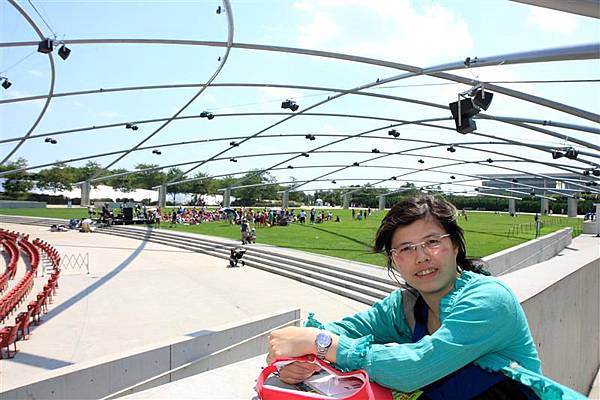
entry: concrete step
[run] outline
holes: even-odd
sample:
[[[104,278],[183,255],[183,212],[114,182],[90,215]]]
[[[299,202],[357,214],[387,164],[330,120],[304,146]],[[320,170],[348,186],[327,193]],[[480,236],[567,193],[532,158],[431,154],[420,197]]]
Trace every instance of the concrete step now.
[[[305,270],[314,272],[318,274],[327,275],[364,286],[365,285],[382,292],[389,293],[397,288],[397,284],[389,280],[385,280],[378,276],[366,274],[348,268],[344,268],[329,264],[322,263],[311,260],[306,260],[286,254],[284,255],[251,246],[238,246],[247,249],[246,257],[253,256],[259,257],[262,260],[268,260],[283,264],[287,266],[294,266]],[[201,246],[206,246],[207,242],[216,249],[224,249],[229,257],[229,250],[233,244],[211,240],[206,240],[203,238],[193,238],[193,237],[162,232],[152,231],[152,236],[158,238],[162,238],[166,240],[171,240],[175,237],[196,243]],[[117,227],[117,231],[141,233],[139,229],[130,229]]]
[[[315,266],[310,263],[295,261],[290,261],[288,255],[278,255],[272,251],[265,255],[262,251],[246,247],[248,251],[244,258],[246,265],[290,278],[371,305],[388,294],[396,288],[392,285],[383,285],[377,280],[372,282],[366,274],[353,275],[351,270],[341,268],[341,272],[333,271],[328,264],[318,263],[324,266]],[[97,232],[133,238],[147,240],[153,242],[199,252],[225,259],[229,258],[229,251],[233,244],[209,240],[207,244],[202,238],[192,238],[188,236],[152,231],[146,231],[138,229],[131,229],[120,227],[100,228]]]
[[[172,231],[166,231],[152,230],[153,234],[158,235],[165,235],[179,237],[186,240],[195,240],[204,243],[211,243],[220,246],[224,246],[228,249],[234,246],[243,247],[247,249],[248,253],[257,252],[264,256],[269,255],[279,258],[285,258],[287,262],[296,261],[306,265],[312,265],[327,268],[328,270],[337,271],[343,273],[349,273],[354,276],[357,276],[368,279],[370,281],[377,281],[382,283],[381,290],[393,290],[397,287],[397,283],[388,278],[383,278],[379,276],[365,273],[351,269],[342,267],[313,260],[307,260],[303,258],[288,254],[283,255],[273,251],[265,250],[264,248],[258,249],[253,246],[243,246],[237,241],[233,241],[227,242],[214,239],[201,238],[197,238],[186,235],[182,235]],[[110,229],[120,229],[130,231],[140,231],[145,228],[136,228],[125,226],[114,226]]]
[[[323,289],[366,304],[371,305],[398,287],[392,280],[346,268],[313,260],[305,260],[298,256],[287,254],[279,254],[275,251],[256,248],[251,246],[241,246],[238,241],[219,240],[180,234],[176,232],[155,230],[144,227],[130,227],[121,225],[97,228],[98,233],[144,240],[201,253],[228,260],[231,247],[243,247],[248,249],[244,259],[249,266],[297,280],[309,285]],[[11,216],[2,215],[0,221],[6,217],[6,222],[50,227],[51,224],[68,223],[68,220]]]

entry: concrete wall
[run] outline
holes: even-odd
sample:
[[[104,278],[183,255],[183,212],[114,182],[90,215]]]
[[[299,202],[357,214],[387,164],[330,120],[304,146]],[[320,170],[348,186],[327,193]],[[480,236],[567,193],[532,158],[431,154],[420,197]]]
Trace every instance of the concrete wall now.
[[[487,263],[489,271],[495,276],[497,276],[539,263],[548,260],[556,255],[571,243],[572,239],[572,228],[565,228],[561,230],[527,242],[522,244],[482,258]]]
[[[116,393],[129,394],[156,386],[261,354],[266,354],[268,333],[277,327],[300,324],[300,309],[294,309],[273,315],[260,317],[243,323],[232,324],[217,331],[202,331],[195,335],[181,337],[169,343],[102,359],[61,368],[50,372],[46,378],[32,384],[9,389],[0,393],[0,399],[93,399],[106,397]],[[141,382],[147,382],[141,386],[131,387]],[[175,373],[168,372],[179,368]]]
[[[0,208],[46,208],[46,202],[27,201],[7,200],[0,200]]]
[[[596,249],[593,257],[582,257],[583,263],[577,262],[578,256],[573,256],[568,263],[557,260],[536,265],[501,277],[515,291],[525,311],[534,340],[537,346],[545,375],[582,393],[588,393],[600,365],[600,252]]]
[[[584,222],[583,223],[582,232],[585,234],[600,234],[600,230],[597,221],[586,221]]]

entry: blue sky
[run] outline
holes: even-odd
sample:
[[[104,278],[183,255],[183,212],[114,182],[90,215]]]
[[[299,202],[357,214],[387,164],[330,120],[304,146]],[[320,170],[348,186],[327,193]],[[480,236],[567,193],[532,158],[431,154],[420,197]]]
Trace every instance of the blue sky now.
[[[232,1],[233,42],[302,48],[354,55],[424,67],[478,57],[600,42],[599,20],[503,0],[465,1],[370,1],[364,0]],[[176,39],[224,42],[227,38],[227,16],[215,14],[219,1],[32,1],[43,21],[28,1],[17,1],[46,36],[68,41],[78,39]],[[137,86],[204,83],[213,75],[225,50],[221,47],[172,45],[114,44],[69,45],[73,53],[65,62],[54,53],[56,72],[55,93]],[[399,128],[402,138],[391,142],[387,134],[389,121],[355,118],[297,116],[260,135],[280,135],[275,138],[256,138],[225,153],[226,160],[211,162],[195,170],[214,175],[266,167],[288,159],[289,155],[240,158],[236,164],[227,158],[254,154],[307,151],[335,140],[323,134],[355,134],[376,129],[371,139],[351,139],[322,150],[398,152],[418,146],[411,139],[456,144],[491,140],[441,129],[410,125]],[[228,87],[207,89],[180,115],[192,117],[207,109],[218,116],[213,120],[190,118],[172,122],[147,143],[152,146],[181,141],[250,136],[286,117],[281,115],[261,116],[224,116],[220,114],[282,112],[281,101],[291,97],[304,109],[327,98],[332,92],[294,89]],[[309,56],[234,48],[214,83],[250,83],[296,85],[349,89],[403,73],[397,69]],[[199,91],[198,87],[109,93],[54,98],[33,134],[128,122],[171,117]],[[511,157],[487,153],[488,149],[552,162],[549,154],[515,146],[479,144],[450,154],[443,147],[412,151],[407,155],[387,157],[364,165],[410,168],[435,167],[449,162],[430,157],[451,157],[460,160],[499,160],[493,165],[471,164],[439,168],[447,173],[424,171],[409,175],[412,180],[448,181],[448,173],[504,173],[500,166],[550,174],[564,171],[535,163],[513,162]],[[140,123],[137,132],[118,127],[57,135],[58,145],[45,144],[42,138],[28,140],[12,158],[25,157],[30,166],[131,148],[162,123]],[[0,100],[47,94],[50,88],[50,64],[47,56],[36,52],[34,47],[0,47],[0,73],[14,84],[9,90],[0,90]],[[482,81],[600,79],[600,61],[591,60],[465,69],[451,72]],[[310,111],[321,113],[334,113],[407,120],[450,116],[448,110],[365,96],[344,96]],[[600,114],[600,84],[586,83],[504,83],[498,84]],[[425,75],[374,88],[370,91],[446,105],[469,87]],[[139,163],[171,164],[206,159],[229,147],[227,141],[161,148],[162,156],[153,155],[150,149],[130,154],[111,168],[132,168]],[[593,122],[496,93],[487,114],[557,121],[599,128]],[[293,160],[284,165],[322,167],[275,171],[271,173],[280,181],[310,179],[337,169],[328,165],[346,165],[372,158],[372,154],[328,153]],[[46,100],[0,104],[0,130],[2,139],[23,136],[37,119]],[[600,152],[542,134],[498,122],[478,120],[478,132],[504,138],[557,147],[574,146],[597,156]],[[36,33],[11,4],[0,2],[0,42],[38,41]],[[355,167],[327,176],[343,184],[364,183],[358,179],[379,179],[407,172],[399,169]],[[598,134],[553,128],[555,132],[598,144]],[[560,158],[559,163],[582,170],[587,164]],[[14,148],[15,142],[0,144],[2,158]],[[94,159],[105,166],[116,159],[115,155]],[[316,134],[316,141],[286,135]],[[309,188],[332,187],[331,182],[312,183]],[[451,120],[435,123],[452,128]],[[400,186],[402,180],[382,186]]]

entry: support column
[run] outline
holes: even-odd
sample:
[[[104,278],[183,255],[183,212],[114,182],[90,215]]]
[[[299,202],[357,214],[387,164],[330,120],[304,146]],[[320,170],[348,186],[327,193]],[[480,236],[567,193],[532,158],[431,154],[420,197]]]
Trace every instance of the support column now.
[[[596,229],[596,237],[600,237],[600,203],[594,203],[595,209]]]
[[[158,207],[163,208],[166,206],[166,200],[167,190],[167,186],[165,185],[160,185],[158,191]]]
[[[91,182],[87,181],[81,184],[81,200],[80,205],[83,206],[90,206],[90,202]]]
[[[516,200],[514,199],[508,199],[508,208],[509,214],[514,215],[516,212]]]
[[[549,210],[548,203],[548,199],[544,198],[540,198],[540,214],[545,215],[543,214],[547,214]]]
[[[344,194],[342,198],[343,204],[343,208],[348,210],[350,201],[351,195],[349,194]]]
[[[578,199],[576,198],[568,198],[568,208],[567,212],[568,212],[567,216],[570,217],[577,217],[577,207]]]
[[[283,191],[282,194],[282,208],[286,209],[287,207],[288,209],[289,197],[289,191]]]
[[[381,195],[383,196],[379,196],[379,211],[381,211],[385,209],[385,196]]]
[[[225,188],[223,194],[223,207],[230,207],[230,202],[231,188]]]

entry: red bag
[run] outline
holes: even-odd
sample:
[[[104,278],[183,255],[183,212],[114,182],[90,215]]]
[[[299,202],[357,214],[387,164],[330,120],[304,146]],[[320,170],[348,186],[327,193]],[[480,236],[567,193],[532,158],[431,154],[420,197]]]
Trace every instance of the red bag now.
[[[317,358],[313,355],[291,358],[279,358],[270,365],[264,368],[258,378],[255,388],[261,400],[298,400],[313,399],[318,400],[322,399],[361,400],[393,400],[392,391],[369,381],[368,373],[362,369],[345,373],[337,370],[327,363]],[[290,389],[266,383],[267,378],[284,366],[295,361],[311,362],[319,365],[323,371],[322,378],[312,376],[303,383],[315,392]],[[317,389],[329,388],[331,394],[325,395],[329,391],[318,392]],[[340,394],[340,390],[346,394]]]

